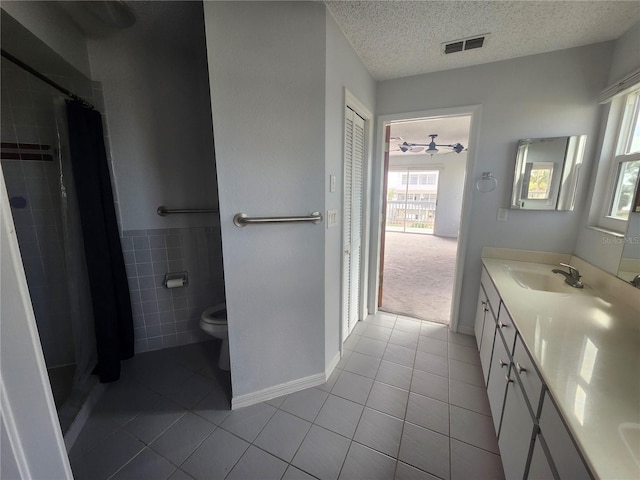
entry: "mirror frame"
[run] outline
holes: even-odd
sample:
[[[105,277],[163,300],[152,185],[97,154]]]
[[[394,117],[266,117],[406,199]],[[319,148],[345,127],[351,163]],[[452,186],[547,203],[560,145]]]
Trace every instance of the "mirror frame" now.
[[[584,154],[587,135],[576,135],[575,136],[521,139],[518,143],[510,208],[524,210],[552,211],[561,210],[573,210],[575,205],[575,198],[578,180]],[[553,165],[547,197],[538,199],[524,198],[528,191],[528,180],[534,163],[548,163]],[[553,158],[541,158],[534,162],[527,162],[527,158],[533,145],[552,142],[563,146],[564,152]]]

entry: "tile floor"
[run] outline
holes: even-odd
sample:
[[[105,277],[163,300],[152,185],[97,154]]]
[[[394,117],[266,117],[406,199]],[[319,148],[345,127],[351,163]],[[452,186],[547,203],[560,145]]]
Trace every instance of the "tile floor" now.
[[[122,380],[109,386],[69,454],[75,479],[209,480],[214,479],[404,479],[499,479],[504,477],[478,358],[473,337],[452,333],[444,325],[381,313],[360,322],[345,344],[345,354],[326,384],[231,412],[228,398],[229,376],[215,367],[217,343],[213,341],[142,354],[125,363]]]

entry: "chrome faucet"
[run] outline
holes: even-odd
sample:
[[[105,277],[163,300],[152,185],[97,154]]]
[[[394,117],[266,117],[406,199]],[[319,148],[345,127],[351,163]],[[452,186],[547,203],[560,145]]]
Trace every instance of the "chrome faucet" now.
[[[560,263],[560,265],[568,268],[569,272],[559,269],[552,269],[552,272],[561,274],[565,276],[565,283],[575,288],[583,288],[584,286],[580,280],[581,276],[578,270],[574,267],[568,264],[564,263]]]
[[[628,283],[631,283],[634,287],[639,288],[640,288],[640,274],[638,274]]]

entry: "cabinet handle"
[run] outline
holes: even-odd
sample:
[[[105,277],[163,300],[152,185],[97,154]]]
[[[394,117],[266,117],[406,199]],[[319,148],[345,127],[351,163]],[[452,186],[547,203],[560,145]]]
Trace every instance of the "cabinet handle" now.
[[[499,359],[500,367],[503,368],[506,366],[508,366],[508,363],[503,361],[502,359]]]
[[[509,375],[505,375],[505,379],[507,383],[513,383],[513,380],[509,378],[511,377],[507,376]]]
[[[517,362],[516,363],[516,368],[518,372],[518,373],[522,373],[527,371],[527,369],[523,367]]]
[[[509,326],[503,323],[504,322],[499,321],[498,324],[499,328],[506,328]]]
[[[488,303],[485,301],[481,301],[482,306],[483,305],[486,305]]]

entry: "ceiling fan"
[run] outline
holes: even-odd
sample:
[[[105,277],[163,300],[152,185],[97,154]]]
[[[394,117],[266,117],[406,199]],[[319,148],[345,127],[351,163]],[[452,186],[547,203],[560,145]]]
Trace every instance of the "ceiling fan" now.
[[[431,142],[427,144],[404,142],[398,145],[401,152],[408,152],[406,151],[414,152],[419,152],[425,149],[423,147],[428,147],[424,152],[432,155],[439,152],[439,149],[436,147],[442,147],[451,148],[455,153],[459,153],[464,150],[464,146],[459,143],[451,144],[435,144],[435,138],[439,135],[435,134],[430,134]]]

